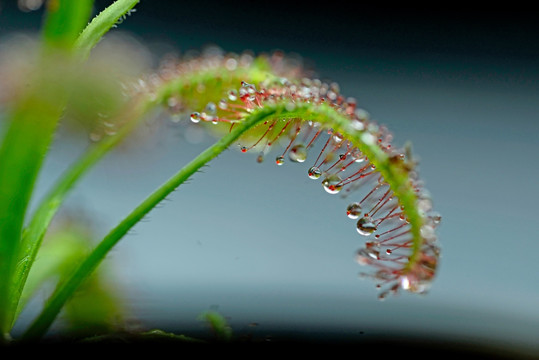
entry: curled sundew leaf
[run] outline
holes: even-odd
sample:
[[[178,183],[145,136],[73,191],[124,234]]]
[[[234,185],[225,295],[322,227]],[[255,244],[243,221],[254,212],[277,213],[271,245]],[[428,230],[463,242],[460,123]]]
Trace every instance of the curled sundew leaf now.
[[[249,67],[250,83],[244,80],[238,90],[215,109],[214,114],[198,113],[195,117],[199,124],[215,123],[224,134],[217,142],[202,152],[148,196],[108,233],[65,282],[61,283],[48,300],[40,314],[23,334],[23,339],[38,338],[45,333],[66,302],[89,274],[95,270],[114,246],[145,216],[171,193],[209,162],[239,140],[241,152],[248,152],[256,148],[266,150],[274,149],[278,143],[285,143],[285,149],[277,154],[276,164],[284,164],[286,154],[292,162],[312,161],[309,151],[314,154],[312,165],[307,174],[310,178],[320,180],[327,193],[357,197],[346,210],[347,215],[358,219],[356,225],[359,235],[367,239],[365,247],[357,252],[357,262],[374,270],[370,275],[386,288],[379,294],[382,300],[390,292],[397,293],[400,288],[415,293],[426,293],[436,274],[439,255],[435,229],[441,219],[432,209],[432,203],[417,174],[415,161],[403,150],[398,150],[391,146],[392,135],[386,128],[370,120],[364,111],[357,109],[355,100],[341,96],[337,84],[325,84],[318,80],[287,78],[271,73],[271,66],[257,75],[258,68]],[[132,90],[135,96],[149,96],[149,101],[143,108],[168,104],[171,97],[179,97],[181,101],[196,103],[200,107],[206,89],[213,96],[231,93],[218,85],[233,80],[240,74],[235,72],[233,76],[221,76],[214,71],[202,72],[189,83],[171,78],[164,81],[162,76],[156,75],[152,84],[142,81],[140,88]],[[70,186],[89,165],[68,180]],[[322,150],[317,153],[312,146],[316,141],[322,144]],[[106,151],[107,147],[91,157],[98,158]],[[198,84],[211,85],[199,91]],[[66,187],[61,187],[63,195]]]
[[[437,242],[436,230],[441,218],[433,209],[430,195],[419,178],[416,161],[412,158],[409,149],[392,147],[393,136],[386,127],[371,120],[367,112],[357,107],[356,99],[343,97],[337,83],[326,83],[317,79],[280,77],[265,79],[257,83],[242,81],[239,87],[228,90],[218,104],[209,102],[203,111],[192,112],[190,119],[196,124],[213,123],[222,134],[228,132],[252,114],[262,109],[284,107],[284,111],[266,118],[240,137],[238,147],[241,152],[256,152],[258,162],[262,162],[273,149],[275,165],[282,165],[287,162],[300,163],[309,162],[308,177],[321,182],[323,189],[330,194],[338,194],[350,199],[350,205],[342,212],[354,221],[358,236],[365,240],[365,246],[357,251],[356,259],[359,264],[368,266],[371,271],[360,274],[375,279],[381,291],[378,298],[383,299],[391,292],[397,293],[400,288],[415,293],[425,293],[429,288],[436,274],[440,252]]]

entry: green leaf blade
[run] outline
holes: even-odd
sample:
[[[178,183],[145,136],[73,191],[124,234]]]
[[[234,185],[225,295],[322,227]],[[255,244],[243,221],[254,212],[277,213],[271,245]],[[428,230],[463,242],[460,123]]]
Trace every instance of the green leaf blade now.
[[[47,2],[47,10],[45,22],[42,31],[43,40],[45,45],[51,48],[71,49],[79,35],[86,25],[91,14],[93,4],[93,0],[52,0]]]
[[[75,48],[78,55],[83,59],[87,57],[91,51],[106,33],[118,23],[118,21],[128,14],[130,14],[134,7],[138,4],[140,0],[118,0],[104,10],[95,17],[82,32],[75,42]]]

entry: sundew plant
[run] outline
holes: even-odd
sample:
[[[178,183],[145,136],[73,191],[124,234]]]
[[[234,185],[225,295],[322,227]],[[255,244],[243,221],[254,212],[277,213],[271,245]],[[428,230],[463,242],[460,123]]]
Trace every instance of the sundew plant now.
[[[159,67],[151,71],[101,58],[93,50],[102,37],[133,13],[139,0],[117,0],[92,19],[93,0],[51,0],[46,2],[45,18],[39,38],[29,44],[13,46],[3,53],[0,93],[3,130],[0,151],[0,325],[2,342],[41,340],[77,289],[85,284],[114,246],[155,207],[194,174],[225,150],[231,148],[252,155],[257,162],[272,161],[278,166],[288,163],[308,163],[307,176],[331,196],[343,196],[350,201],[344,212],[365,244],[355,255],[358,263],[365,268],[364,276],[372,278],[379,289],[379,299],[404,291],[421,294],[427,292],[436,275],[440,253],[435,230],[442,218],[433,210],[430,196],[419,177],[411,146],[398,147],[392,144],[392,134],[386,127],[370,119],[368,113],[359,107],[355,99],[341,94],[338,84],[320,81],[281,52],[258,55],[208,51],[196,56],[164,59]],[[143,121],[161,110],[178,121],[185,121],[216,136],[218,140],[150,194],[89,251],[78,254],[76,260],[42,247],[43,239],[50,229],[52,221],[69,193],[92,167],[132,134]],[[93,144],[59,179],[30,213],[29,206],[40,170],[60,124],[74,119],[88,132]],[[73,271],[64,271],[43,307],[19,338],[11,339],[12,328],[40,282],[47,280],[42,266],[36,269],[36,259],[50,259],[50,267],[73,261]]]

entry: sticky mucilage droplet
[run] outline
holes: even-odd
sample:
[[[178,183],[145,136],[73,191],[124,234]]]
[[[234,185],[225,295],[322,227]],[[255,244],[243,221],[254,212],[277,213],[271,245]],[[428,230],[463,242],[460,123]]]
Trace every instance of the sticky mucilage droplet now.
[[[198,123],[200,122],[202,118],[199,112],[193,112],[190,117],[190,120],[194,123]]]
[[[372,218],[369,216],[365,216],[361,218],[360,218],[357,223],[357,230],[360,235],[367,236],[371,235],[377,229]]]
[[[302,163],[306,160],[307,156],[307,151],[304,145],[300,144],[298,144],[291,148],[289,152],[289,157],[291,161],[295,162]]]
[[[318,167],[312,166],[308,171],[308,177],[315,180],[320,178],[322,173],[320,169]]]
[[[322,181],[323,188],[324,186],[325,191],[331,194],[335,194],[339,193],[342,188],[342,180],[339,176],[335,175],[331,175]]]
[[[361,205],[357,202],[350,204],[347,208],[346,212],[347,216],[351,219],[357,219],[361,214]]]

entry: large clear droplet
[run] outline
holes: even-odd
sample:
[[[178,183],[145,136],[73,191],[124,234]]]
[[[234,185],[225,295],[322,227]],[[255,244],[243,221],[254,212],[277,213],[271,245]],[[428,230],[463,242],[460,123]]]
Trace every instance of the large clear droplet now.
[[[289,157],[291,161],[295,162],[302,163],[306,160],[307,156],[307,151],[304,145],[300,144],[298,144],[291,148],[289,152]]]
[[[331,194],[335,194],[339,193],[343,186],[342,184],[342,180],[339,176],[335,175],[331,175],[322,181],[323,186],[326,191],[327,192]]]
[[[373,219],[369,216],[363,216],[357,223],[357,230],[360,235],[367,236],[371,235],[372,233],[376,231],[376,226],[373,221]]]
[[[347,208],[346,215],[351,219],[357,219],[361,214],[361,205],[357,202],[350,204]]]
[[[320,178],[322,173],[321,174],[321,170],[317,167],[315,165],[308,170],[308,174],[309,178],[313,179],[315,180]]]

